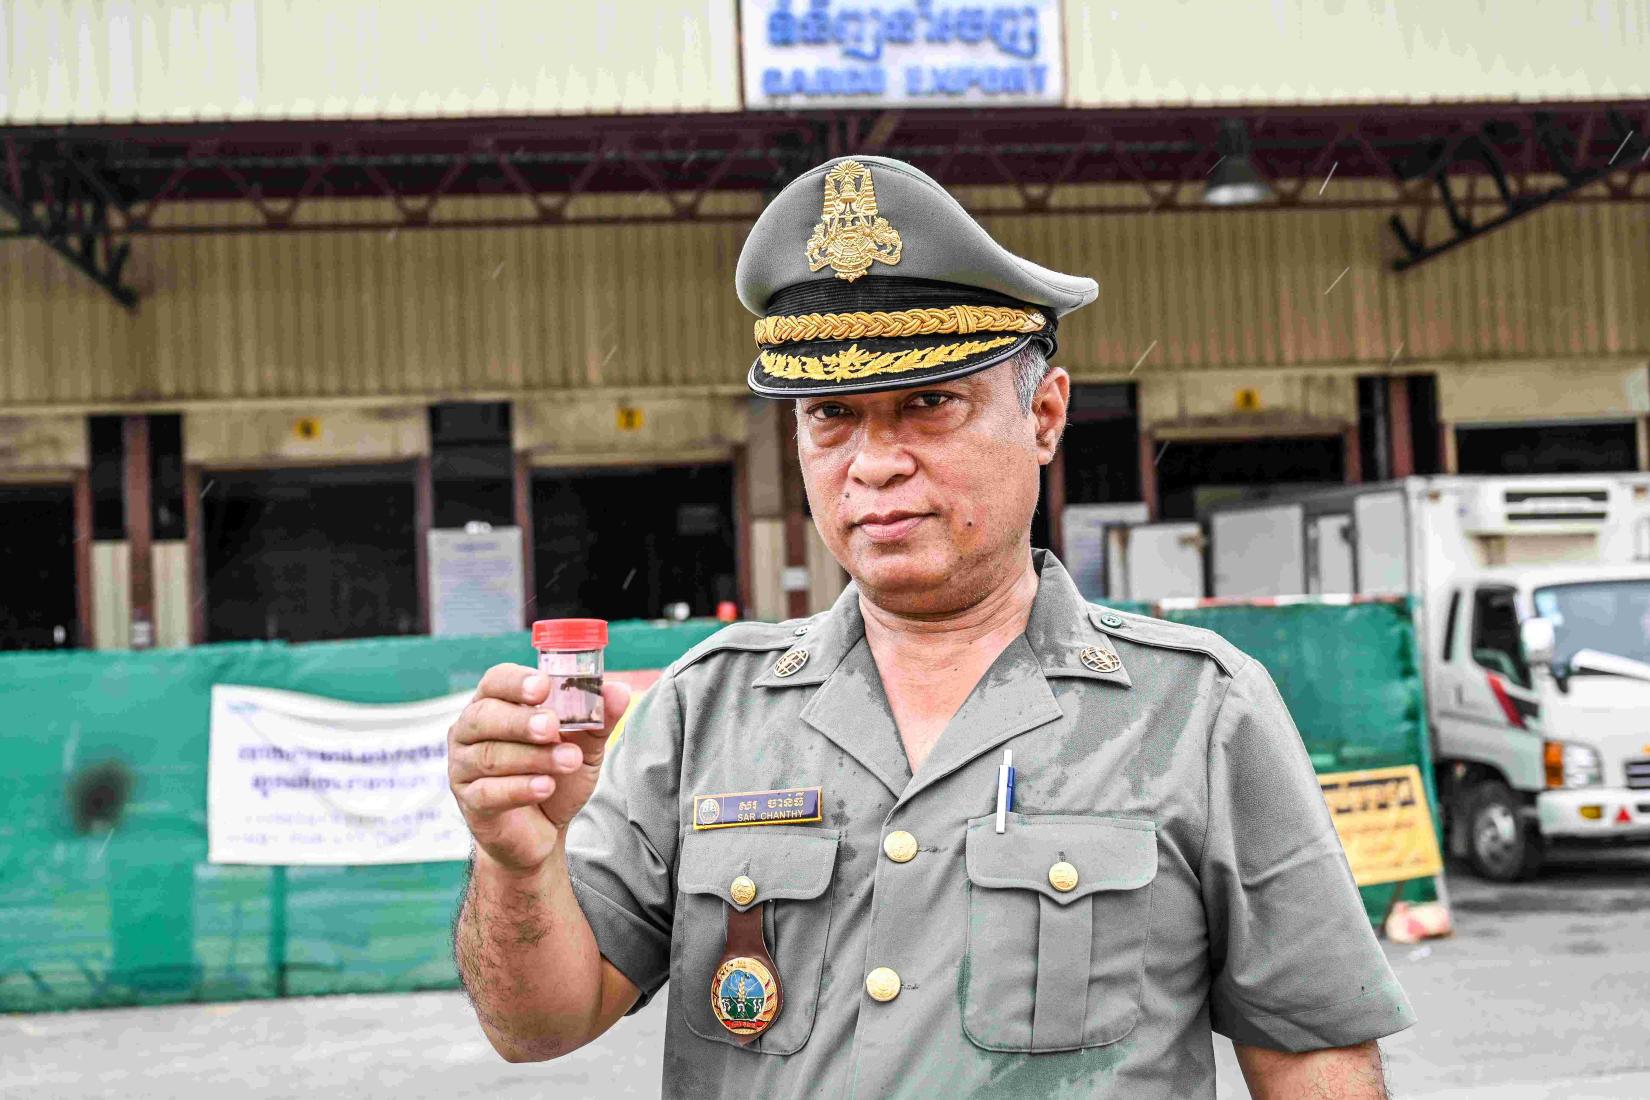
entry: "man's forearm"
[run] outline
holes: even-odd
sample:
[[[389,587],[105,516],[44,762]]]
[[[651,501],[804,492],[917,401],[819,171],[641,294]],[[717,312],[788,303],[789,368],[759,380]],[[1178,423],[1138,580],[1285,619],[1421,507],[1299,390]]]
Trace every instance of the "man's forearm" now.
[[[560,842],[538,872],[524,876],[508,871],[478,851],[472,860],[468,886],[455,930],[454,944],[458,970],[485,1032],[497,1051],[510,1061],[534,1061],[557,1057],[592,1039],[602,1010],[603,962],[592,931],[572,891],[564,850]]]
[[[1387,1100],[1382,1053],[1375,1040],[1353,1046],[1291,1053],[1234,1043],[1236,1054],[1251,1095],[1256,1100]]]

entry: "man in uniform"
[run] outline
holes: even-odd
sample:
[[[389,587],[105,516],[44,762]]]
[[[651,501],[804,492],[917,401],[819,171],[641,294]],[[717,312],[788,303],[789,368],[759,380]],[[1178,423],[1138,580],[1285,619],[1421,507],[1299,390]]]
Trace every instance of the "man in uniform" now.
[[[1055,557],[1028,544],[1041,466],[1051,460],[1065,422],[1069,376],[1050,365],[1058,318],[1096,298],[1095,282],[1047,270],[1005,251],[933,180],[903,162],[868,156],[830,161],[795,180],[758,218],[737,265],[738,297],[758,317],[750,389],[795,404],[799,456],[815,524],[853,581],[830,611],[801,621],[735,624],[675,661],[614,738],[557,732],[543,678],[518,665],[492,669],[450,735],[450,780],[477,842],[470,883],[454,938],[459,965],[488,1039],[509,1060],[549,1059],[591,1041],[670,982],[663,1091],[667,1097],[1214,1097],[1213,1029],[1231,1037],[1256,1097],[1384,1097],[1377,1039],[1410,1025],[1412,1013],[1373,936],[1302,743],[1266,671],[1212,633],[1088,605]],[[609,719],[625,710],[627,693],[608,687]]]

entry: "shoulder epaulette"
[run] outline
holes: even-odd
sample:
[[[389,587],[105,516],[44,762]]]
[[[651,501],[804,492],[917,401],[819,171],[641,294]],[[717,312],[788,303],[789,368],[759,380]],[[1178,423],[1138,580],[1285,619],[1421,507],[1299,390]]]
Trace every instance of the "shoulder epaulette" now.
[[[793,619],[777,623],[757,622],[742,622],[731,624],[693,647],[673,664],[670,671],[678,674],[707,657],[719,652],[745,652],[756,653],[780,651],[790,648],[795,641],[798,628],[813,621],[810,619]]]
[[[1115,639],[1186,652],[1201,653],[1215,661],[1227,676],[1234,676],[1252,659],[1221,636],[1207,629],[1131,613],[1091,605],[1090,618],[1095,626]]]

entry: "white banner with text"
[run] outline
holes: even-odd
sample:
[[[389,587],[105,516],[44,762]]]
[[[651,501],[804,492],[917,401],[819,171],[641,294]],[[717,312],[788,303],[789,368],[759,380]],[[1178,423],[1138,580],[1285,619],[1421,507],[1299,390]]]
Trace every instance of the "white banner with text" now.
[[[217,684],[212,691],[208,788],[209,861],[216,863],[271,865],[341,865],[402,863],[467,859],[471,841],[446,779],[447,730],[471,697],[467,692],[407,704],[358,704],[290,691]]]

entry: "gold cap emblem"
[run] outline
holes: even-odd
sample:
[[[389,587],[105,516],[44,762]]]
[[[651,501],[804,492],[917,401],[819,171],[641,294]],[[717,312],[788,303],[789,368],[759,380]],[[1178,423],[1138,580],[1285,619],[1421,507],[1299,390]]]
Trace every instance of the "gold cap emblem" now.
[[[1121,667],[1121,662],[1115,653],[1093,646],[1083,648],[1079,655],[1080,660],[1088,668],[1099,673],[1112,673],[1118,671]]]
[[[792,675],[803,667],[808,659],[808,651],[804,649],[794,649],[783,655],[776,663],[773,669],[775,675],[782,678]]]
[[[730,885],[729,894],[734,903],[741,906],[749,904],[756,897],[757,891],[756,885],[752,879],[744,875],[740,875],[734,879]]]
[[[866,274],[874,261],[896,266],[901,259],[903,243],[899,234],[879,212],[870,169],[854,160],[843,160],[825,175],[822,221],[815,226],[805,249],[811,272],[829,265],[839,279],[851,282]]]

